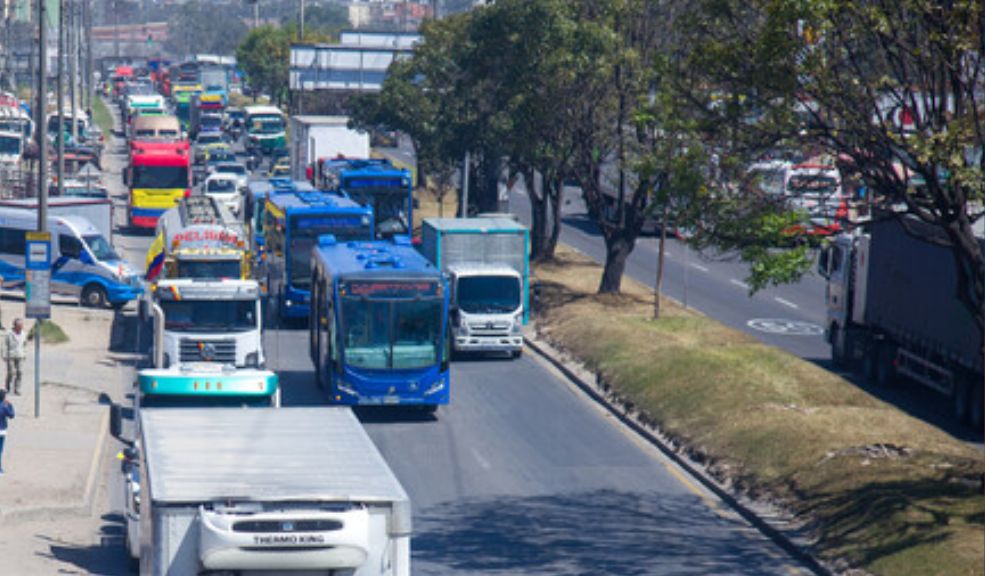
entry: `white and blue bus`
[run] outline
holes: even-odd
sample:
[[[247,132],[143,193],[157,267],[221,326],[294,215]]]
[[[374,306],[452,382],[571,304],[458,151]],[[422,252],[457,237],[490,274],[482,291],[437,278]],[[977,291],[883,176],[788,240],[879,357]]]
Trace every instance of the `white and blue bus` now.
[[[341,241],[373,239],[374,219],[372,210],[336,193],[302,190],[291,193],[273,193],[266,196],[263,229],[264,258],[258,277],[265,284],[271,309],[280,318],[291,320],[307,320],[309,316],[311,265],[311,252],[321,235],[331,234]]]
[[[47,225],[52,241],[52,270],[50,285],[51,293],[80,298],[80,304],[93,307],[104,307],[108,304],[118,309],[144,292],[141,279],[117,253],[102,233],[88,220],[79,216],[51,216]],[[37,218],[31,212],[15,208],[0,208],[0,275],[4,289],[23,290],[25,282],[25,233],[37,229]]]
[[[412,247],[407,236],[397,236],[392,241],[338,242],[332,236],[322,236],[312,254],[312,318],[309,324],[309,352],[314,362],[318,384],[329,391],[330,402],[338,404],[413,405],[431,410],[448,403],[450,385],[448,319],[449,298],[446,280],[442,273]]]

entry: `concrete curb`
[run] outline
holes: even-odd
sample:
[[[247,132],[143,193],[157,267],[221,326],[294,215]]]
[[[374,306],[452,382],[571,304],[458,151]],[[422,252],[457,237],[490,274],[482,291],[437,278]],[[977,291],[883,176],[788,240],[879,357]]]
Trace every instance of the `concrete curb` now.
[[[73,503],[62,505],[38,506],[28,506],[0,509],[0,518],[20,522],[85,517],[91,514],[96,491],[102,460],[105,455],[108,436],[110,413],[107,405],[101,419],[95,448],[90,462],[82,497]]]
[[[740,497],[733,494],[720,484],[697,464],[678,452],[661,434],[659,430],[654,430],[615,404],[594,385],[581,377],[559,355],[550,344],[525,334],[524,343],[539,356],[559,371],[573,384],[609,413],[651,445],[655,447],[683,471],[745,520],[768,539],[786,552],[804,568],[819,576],[830,576],[835,573],[807,551],[804,545],[795,541],[793,537],[780,528],[776,527],[740,501]]]

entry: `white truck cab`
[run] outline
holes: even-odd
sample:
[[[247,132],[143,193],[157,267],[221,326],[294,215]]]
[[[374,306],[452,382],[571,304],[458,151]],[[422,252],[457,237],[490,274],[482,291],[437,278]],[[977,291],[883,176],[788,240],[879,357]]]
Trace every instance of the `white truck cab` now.
[[[455,352],[504,352],[516,357],[522,353],[523,345],[522,329],[524,312],[523,294],[524,286],[523,276],[515,268],[501,264],[461,263],[448,266],[446,270],[450,278],[452,309],[451,313],[453,338],[452,343]]]

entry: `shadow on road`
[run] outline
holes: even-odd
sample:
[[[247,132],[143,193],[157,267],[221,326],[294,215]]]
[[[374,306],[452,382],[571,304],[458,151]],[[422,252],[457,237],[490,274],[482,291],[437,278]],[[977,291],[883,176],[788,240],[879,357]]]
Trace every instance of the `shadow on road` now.
[[[76,566],[84,573],[110,576],[131,574],[124,545],[125,524],[122,514],[108,513],[102,516],[103,523],[100,528],[100,543],[88,546],[80,546],[47,537],[43,535],[38,535],[39,540],[49,543],[49,553],[38,553],[43,556],[52,558],[64,563]]]
[[[451,503],[420,511],[415,517],[415,534],[412,547],[416,574],[538,573],[631,575],[661,573],[704,574],[782,574],[785,560],[765,554],[763,540],[741,537],[736,532],[741,525],[712,514],[695,514],[697,497],[687,494],[645,494],[600,490],[588,493],[520,498],[501,497],[478,501]]]

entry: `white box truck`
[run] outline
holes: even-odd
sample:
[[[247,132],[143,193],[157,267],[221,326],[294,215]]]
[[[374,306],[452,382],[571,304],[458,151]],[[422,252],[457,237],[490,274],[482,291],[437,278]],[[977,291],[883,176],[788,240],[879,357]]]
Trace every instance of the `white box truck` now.
[[[512,219],[504,217],[479,217],[475,218],[430,218],[423,221],[420,251],[437,267],[448,275],[451,292],[450,315],[453,334],[452,345],[456,352],[506,353],[519,358],[523,349],[522,325],[527,322],[529,311],[529,236],[527,228]]]
[[[319,407],[282,409],[180,408],[142,409],[139,414],[138,462],[126,472],[140,477],[137,505],[128,510],[128,521],[137,520],[140,575],[187,576],[206,574],[235,574],[243,576],[281,574],[368,576],[409,576],[410,570],[411,507],[408,496],[349,407]]]
[[[368,133],[348,128],[349,117],[343,116],[315,116],[301,115],[290,117],[290,139],[289,146],[291,162],[291,175],[294,180],[307,180],[306,172],[308,167],[320,159],[342,157],[353,159],[368,159],[370,155],[370,137]]]

